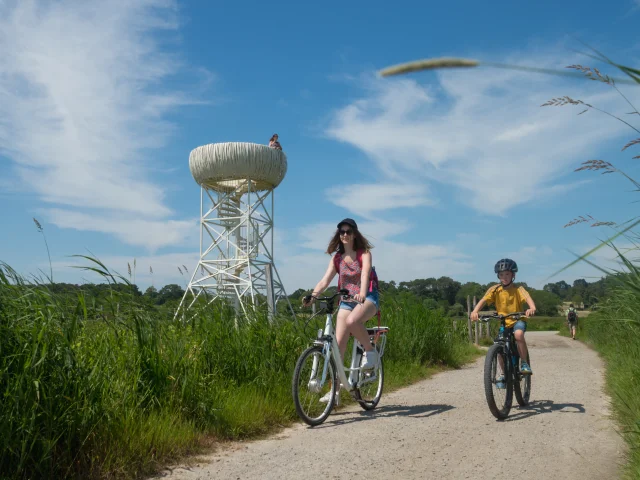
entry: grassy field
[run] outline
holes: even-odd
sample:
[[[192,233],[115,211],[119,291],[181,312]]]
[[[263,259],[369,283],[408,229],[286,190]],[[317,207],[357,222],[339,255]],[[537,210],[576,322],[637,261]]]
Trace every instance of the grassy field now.
[[[233,311],[222,307],[197,311],[187,323],[177,322],[124,291],[113,291],[106,305],[97,306],[92,298],[53,295],[44,285],[27,284],[6,265],[0,263],[0,388],[4,396],[0,406],[0,472],[6,478],[133,478],[149,474],[168,462],[198,451],[217,439],[236,439],[262,434],[297,420],[290,391],[291,377],[298,354],[307,346],[316,326],[305,329],[289,317],[278,317],[271,324],[263,313],[237,322]],[[387,389],[399,388],[431,373],[434,369],[454,368],[478,354],[465,340],[466,330],[452,331],[450,320],[437,310],[426,309],[419,300],[385,301],[383,322],[391,328],[385,358]]]
[[[577,333],[577,338],[586,342],[598,350],[605,361],[607,370],[606,377],[607,386],[612,399],[613,410],[629,448],[628,459],[624,475],[627,479],[640,479],[640,290],[626,285],[614,290],[609,298],[600,308],[598,312],[581,321],[581,326]],[[633,280],[640,286],[640,278],[635,274]]]
[[[531,318],[527,320],[527,331],[564,331],[568,330],[565,317],[553,317],[537,316]]]

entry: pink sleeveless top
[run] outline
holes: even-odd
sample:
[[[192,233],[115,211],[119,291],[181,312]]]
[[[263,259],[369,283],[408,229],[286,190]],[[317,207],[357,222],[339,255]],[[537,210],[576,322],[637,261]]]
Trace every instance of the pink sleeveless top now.
[[[348,290],[350,295],[355,295],[360,293],[360,287],[362,270],[357,259],[348,264],[342,256],[339,271],[339,279],[340,287]]]

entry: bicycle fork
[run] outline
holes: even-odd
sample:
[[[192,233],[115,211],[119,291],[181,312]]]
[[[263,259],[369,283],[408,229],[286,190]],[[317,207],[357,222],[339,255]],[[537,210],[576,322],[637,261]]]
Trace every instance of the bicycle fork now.
[[[318,330],[318,339],[313,343],[323,346],[322,355],[324,359],[324,363],[322,371],[322,375],[320,379],[317,378],[320,357],[318,355],[314,355],[311,374],[308,386],[310,390],[319,392],[325,384],[331,355],[331,348],[336,339],[333,338],[332,325],[332,316],[328,313],[324,330]]]

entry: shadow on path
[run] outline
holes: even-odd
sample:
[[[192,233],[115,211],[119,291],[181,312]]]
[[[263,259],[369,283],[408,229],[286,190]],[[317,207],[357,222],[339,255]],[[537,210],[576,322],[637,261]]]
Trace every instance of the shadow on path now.
[[[342,412],[334,412],[328,421],[321,425],[313,428],[316,429],[342,425],[384,417],[393,417],[398,416],[403,417],[424,418],[443,413],[456,408],[450,405],[438,404],[432,405],[385,405],[370,411]],[[341,416],[345,418],[335,418]]]
[[[583,404],[573,403],[555,403],[551,400],[537,400],[524,407],[517,407],[517,413],[511,415],[503,421],[515,421],[524,419],[533,416],[545,413],[551,413],[555,412],[566,413],[585,413],[585,409]]]

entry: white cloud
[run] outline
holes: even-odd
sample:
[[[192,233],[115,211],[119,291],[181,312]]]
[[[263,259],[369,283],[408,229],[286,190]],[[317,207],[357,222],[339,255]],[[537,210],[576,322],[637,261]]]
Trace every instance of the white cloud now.
[[[4,52],[0,60],[0,151],[13,161],[15,175],[25,188],[36,193],[45,203],[72,207],[80,211],[84,217],[98,215],[97,210],[108,212],[113,218],[140,216],[153,219],[147,222],[163,221],[174,213],[166,203],[163,188],[149,177],[152,160],[149,151],[163,147],[174,126],[163,118],[172,109],[193,102],[181,93],[164,90],[160,82],[181,71],[181,66],[175,57],[163,52],[156,33],[169,33],[178,27],[176,2],[172,0],[88,1],[63,0],[55,2],[21,0],[0,3],[0,49]],[[114,234],[126,243],[141,244],[142,238],[128,236],[130,221],[112,221],[106,229],[102,223],[89,222],[87,228]],[[55,209],[50,211],[58,226],[78,228],[78,214]],[[180,235],[170,234],[165,240],[148,243],[151,248],[181,240]]]
[[[380,279],[386,281],[394,280],[398,282],[420,278],[447,276],[454,278],[467,274],[473,265],[467,255],[459,251],[455,245],[422,244],[410,244],[392,239],[412,228],[408,223],[382,221],[359,222],[359,229],[375,245],[372,251],[373,263],[379,273]],[[289,293],[298,288],[312,288],[321,279],[329,264],[330,257],[324,253],[331,237],[336,228],[335,223],[311,224],[293,231],[278,232],[276,246],[276,266],[284,284]],[[306,252],[296,247],[313,250]]]
[[[366,95],[335,111],[326,132],[329,137],[353,145],[368,154],[378,167],[383,180],[395,179],[415,188],[434,182],[451,186],[460,200],[481,213],[500,216],[520,204],[562,193],[567,187],[554,184],[558,176],[568,173],[581,161],[591,158],[602,142],[628,133],[623,125],[593,111],[577,117],[577,107],[539,107],[548,100],[569,93],[575,97],[615,112],[624,110],[623,100],[606,85],[583,81],[568,82],[557,77],[492,69],[447,71],[437,74],[438,86],[426,86],[411,78],[399,79],[371,78],[363,82]],[[565,62],[554,62],[522,54],[528,58],[526,63],[562,69],[571,59]],[[638,96],[634,90],[627,95]]]
[[[513,259],[517,264],[530,265],[542,264],[547,263],[549,258],[554,253],[550,246],[522,246],[519,250],[506,253],[504,257]]]
[[[187,243],[196,244],[198,232],[198,219],[188,220],[162,220],[138,218],[131,215],[120,214],[116,216],[92,215],[69,210],[57,209],[50,209],[45,212],[52,222],[61,228],[69,228],[82,231],[94,231],[113,235],[124,243],[132,245],[145,247],[152,252],[160,248],[172,245],[183,245]]]
[[[581,261],[552,277],[548,277],[567,266],[577,258],[563,247],[562,261],[557,260],[558,256],[556,251],[552,259],[546,255],[534,255],[527,258],[534,263],[527,262],[527,264],[536,266],[532,276],[522,280],[540,289],[547,283],[552,283],[564,280],[571,284],[576,279],[583,278],[590,282],[598,281],[604,274],[599,270],[586,262]],[[606,245],[588,257],[589,261],[604,269],[611,271],[627,271],[615,251]],[[639,250],[630,243],[626,242],[615,243],[621,253],[629,259],[637,262]],[[582,245],[569,248],[571,252],[580,255],[585,254],[598,244],[598,240],[594,238],[594,243],[590,245]],[[531,248],[535,247],[525,247],[524,252]]]
[[[351,184],[347,190],[342,186],[331,187],[325,191],[327,199],[336,205],[363,217],[371,217],[373,212],[404,207],[413,207],[435,205],[434,201],[429,198],[426,185],[406,184],[401,183],[387,184]]]

